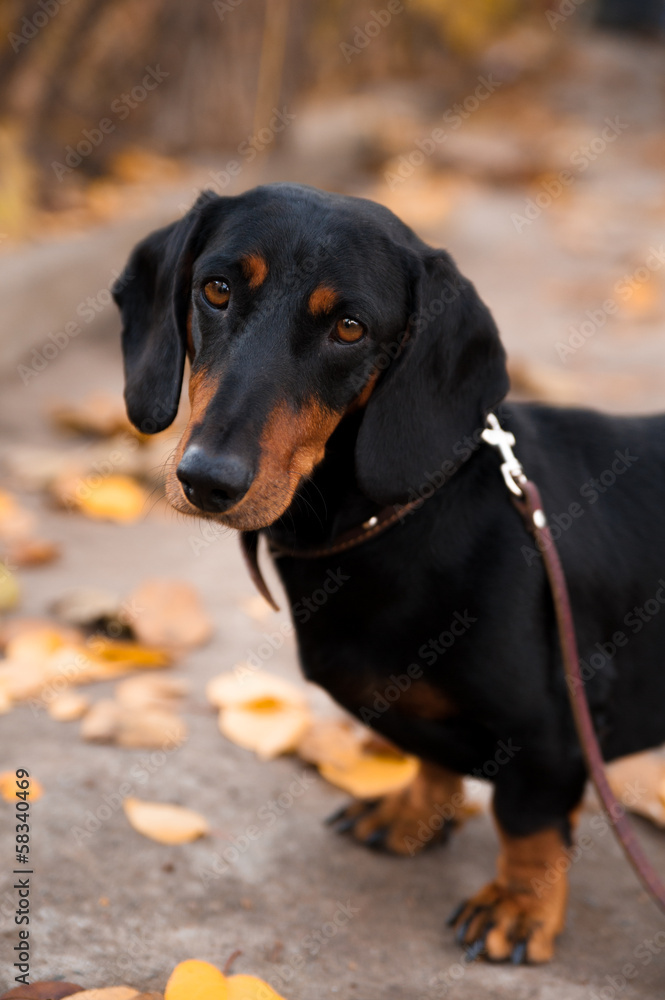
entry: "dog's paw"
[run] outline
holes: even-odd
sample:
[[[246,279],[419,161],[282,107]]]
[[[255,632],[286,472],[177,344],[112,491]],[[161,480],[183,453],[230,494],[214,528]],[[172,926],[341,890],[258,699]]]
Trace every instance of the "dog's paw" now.
[[[514,964],[547,962],[553,957],[555,939],[562,931],[565,919],[566,895],[564,886],[549,892],[540,898],[536,893],[511,889],[496,881],[488,884],[479,893],[459,906],[449,919],[449,924],[456,928],[456,940],[467,948],[467,960],[472,961],[481,956],[493,961],[511,960]]]
[[[354,801],[330,817],[327,822],[339,833],[350,833],[358,840],[367,846],[384,849],[397,854],[412,856],[429,846],[446,841],[453,827],[468,814],[464,801],[461,778],[457,775],[424,763],[414,781],[403,790],[372,801]]]

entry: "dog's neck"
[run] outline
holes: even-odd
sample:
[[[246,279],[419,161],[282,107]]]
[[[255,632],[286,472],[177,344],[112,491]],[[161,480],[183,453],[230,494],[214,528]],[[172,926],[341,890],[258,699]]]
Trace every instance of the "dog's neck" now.
[[[340,533],[361,523],[376,514],[381,507],[363,494],[357,482],[355,471],[355,447],[362,414],[352,414],[344,419],[328,442],[325,458],[315,471],[313,476],[302,484],[285,514],[267,529],[267,534],[284,545],[297,548],[328,543]]]

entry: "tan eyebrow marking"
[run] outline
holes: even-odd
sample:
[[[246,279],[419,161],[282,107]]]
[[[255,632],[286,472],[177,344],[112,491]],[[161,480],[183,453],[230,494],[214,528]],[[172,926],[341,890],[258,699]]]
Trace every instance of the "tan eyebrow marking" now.
[[[257,254],[249,254],[241,259],[241,263],[244,275],[249,279],[250,288],[255,289],[261,286],[267,276],[269,268],[265,259]]]
[[[311,294],[308,301],[308,305],[310,312],[314,315],[322,314],[330,311],[338,300],[338,295],[332,288],[321,285],[314,290]]]

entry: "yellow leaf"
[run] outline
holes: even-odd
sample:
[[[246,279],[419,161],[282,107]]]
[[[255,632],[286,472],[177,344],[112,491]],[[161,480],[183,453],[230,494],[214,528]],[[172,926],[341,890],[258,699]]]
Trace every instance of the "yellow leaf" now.
[[[363,739],[348,722],[341,720],[321,720],[315,722],[304,735],[297,748],[298,755],[307,762],[318,765],[325,763],[347,769],[355,764],[362,755]]]
[[[0,613],[6,611],[13,609],[19,602],[21,594],[19,586],[15,578],[7,567],[2,563],[0,563]]]
[[[110,520],[120,523],[133,523],[143,514],[147,496],[142,486],[130,476],[115,474],[107,477],[94,487],[90,486],[83,480],[76,479],[63,486],[60,492],[61,499],[64,503],[74,505],[89,518]],[[82,484],[86,486],[84,490],[80,488]]]
[[[661,827],[665,827],[665,759],[652,752],[643,752],[618,759],[607,765],[607,775],[610,786],[616,797],[630,811],[645,817]]]
[[[343,789],[355,797],[361,799],[369,799],[382,796],[388,793],[401,790],[413,781],[418,771],[419,761],[413,757],[399,757],[393,754],[365,753],[350,767],[346,768],[330,763],[322,763],[319,767],[320,774],[329,782]]]
[[[17,779],[15,771],[5,771],[0,774],[0,794],[5,801],[10,802],[17,801],[17,792],[26,790],[18,788],[17,782],[25,779]],[[43,786],[33,777],[29,777],[28,797],[26,801],[36,801],[43,793]]]
[[[282,996],[276,993],[269,985],[259,978],[249,975],[240,974],[231,976],[227,979],[228,989],[228,1000],[285,1000]]]
[[[304,707],[307,702],[306,695],[302,689],[282,678],[265,671],[239,666],[236,671],[221,674],[209,681],[206,687],[206,696],[211,703],[219,708],[246,707],[253,703],[262,702],[268,699],[287,705]]]
[[[188,960],[176,966],[167,983],[164,996],[166,1000],[228,1000],[229,995],[227,981],[222,973],[209,963],[195,960]]]
[[[220,710],[219,723],[220,731],[230,740],[243,748],[255,751],[263,759],[270,759],[280,754],[295,751],[311,723],[311,718],[308,709],[300,706],[284,705],[266,698],[264,702],[258,701],[244,707],[231,707]]]
[[[145,801],[130,797],[124,800],[123,807],[126,815],[133,828],[145,836],[158,842],[166,844],[181,844],[195,840],[210,833],[207,820],[200,814],[188,809],[175,805]]]

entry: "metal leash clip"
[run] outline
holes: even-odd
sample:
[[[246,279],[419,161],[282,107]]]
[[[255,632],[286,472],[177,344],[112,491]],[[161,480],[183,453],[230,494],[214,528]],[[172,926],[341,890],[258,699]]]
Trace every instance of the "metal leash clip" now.
[[[494,413],[490,412],[486,417],[488,426],[481,434],[482,439],[487,443],[498,449],[503,460],[501,467],[501,472],[507,487],[515,496],[522,497],[523,491],[520,485],[528,481],[522,466],[512,449],[516,442],[514,435],[503,429]]]

